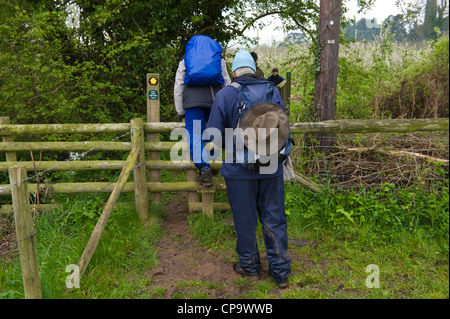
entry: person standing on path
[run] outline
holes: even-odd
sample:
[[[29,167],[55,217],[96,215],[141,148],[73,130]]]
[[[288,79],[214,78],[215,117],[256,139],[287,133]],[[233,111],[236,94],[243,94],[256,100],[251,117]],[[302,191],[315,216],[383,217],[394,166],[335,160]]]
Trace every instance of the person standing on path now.
[[[266,80],[268,80],[274,83],[275,86],[279,84],[285,80],[280,74],[279,76],[279,72],[278,68],[274,67],[272,71],[272,75]]]
[[[291,272],[290,260],[287,256],[287,224],[285,212],[285,205],[283,171],[282,163],[276,164],[274,173],[264,174],[261,169],[255,170],[250,170],[236,160],[236,146],[233,146],[233,162],[223,162],[220,172],[225,179],[228,198],[233,214],[235,228],[237,236],[236,248],[240,262],[233,264],[234,271],[241,275],[259,277],[261,269],[261,265],[256,236],[255,232],[258,224],[258,218],[261,223],[269,267],[269,273],[281,289],[288,286],[288,278]],[[236,54],[232,64],[232,69],[234,77],[232,83],[218,92],[212,107],[207,129],[214,129],[226,134],[226,129],[234,129],[240,115],[241,109],[238,105],[239,87],[249,87],[248,92],[249,97],[255,101],[244,116],[253,116],[250,124],[254,127],[265,127],[268,122],[277,126],[279,139],[283,141],[289,136],[289,124],[282,99],[279,92],[271,82],[259,78],[255,75],[256,67],[254,60],[247,50],[239,50]],[[250,113],[256,108],[256,103],[264,101],[268,91],[273,92],[271,100],[277,102],[266,105],[271,111],[261,115]],[[214,138],[213,143],[218,143]]]

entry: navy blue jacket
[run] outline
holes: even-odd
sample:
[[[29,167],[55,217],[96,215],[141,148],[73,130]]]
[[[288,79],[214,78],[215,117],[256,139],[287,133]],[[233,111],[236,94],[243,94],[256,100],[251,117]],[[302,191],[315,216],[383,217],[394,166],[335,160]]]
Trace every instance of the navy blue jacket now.
[[[272,75],[267,78],[267,80],[273,82],[276,87],[278,85],[285,80],[282,76],[278,74],[276,77]]]
[[[214,101],[208,123],[206,128],[217,128],[221,133],[223,138],[225,138],[225,128],[231,128],[233,129],[237,119],[238,113],[237,103],[238,91],[230,85],[226,86],[218,92]],[[277,177],[283,174],[283,170],[282,163],[278,165],[277,171],[273,174],[261,174],[258,172],[248,171],[244,166],[239,163],[226,163],[225,158],[220,171],[221,175],[226,178],[242,180],[255,179],[272,178]],[[234,78],[232,82],[237,82],[240,84],[244,84],[253,81],[265,81],[255,76],[257,75],[244,74],[242,76]],[[278,103],[285,111],[285,108],[280,94],[277,88],[274,93],[279,100]],[[222,142],[222,148],[224,145]]]

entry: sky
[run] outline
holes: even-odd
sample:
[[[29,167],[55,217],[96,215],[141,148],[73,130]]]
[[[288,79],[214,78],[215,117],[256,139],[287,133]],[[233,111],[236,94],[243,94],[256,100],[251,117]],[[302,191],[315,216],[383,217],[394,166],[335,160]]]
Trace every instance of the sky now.
[[[375,3],[370,10],[362,14],[357,14],[357,0],[347,0],[349,10],[346,15],[349,19],[354,17],[358,20],[364,17],[372,19],[374,16],[379,24],[390,15],[395,15],[400,13],[400,9],[395,6],[395,0],[376,0]],[[244,33],[245,35],[255,39],[259,34],[259,44],[262,45],[264,44],[269,45],[274,41],[281,42],[287,35],[281,30],[276,30],[276,27],[282,26],[279,19],[275,17],[267,17],[264,21],[272,22],[263,29],[258,31],[253,28]]]

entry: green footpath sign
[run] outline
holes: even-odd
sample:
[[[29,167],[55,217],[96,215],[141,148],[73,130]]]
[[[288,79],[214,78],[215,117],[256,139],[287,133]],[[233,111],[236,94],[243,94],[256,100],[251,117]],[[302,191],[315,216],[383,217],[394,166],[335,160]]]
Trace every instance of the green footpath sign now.
[[[152,100],[157,100],[158,98],[158,91],[156,90],[149,90],[149,99]]]

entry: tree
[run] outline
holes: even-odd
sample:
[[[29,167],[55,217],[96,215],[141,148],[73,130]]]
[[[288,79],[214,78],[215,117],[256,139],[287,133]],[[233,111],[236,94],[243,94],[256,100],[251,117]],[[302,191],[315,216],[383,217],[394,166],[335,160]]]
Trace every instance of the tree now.
[[[427,0],[426,6],[425,9],[425,19],[423,24],[424,34],[427,39],[436,39],[436,33],[433,29],[438,26],[437,21],[437,0]]]
[[[403,15],[399,14],[395,16],[391,15],[385,19],[384,24],[384,29],[388,29],[389,28],[393,36],[395,41],[402,41],[406,39],[407,35],[406,24]]]
[[[308,43],[308,40],[302,32],[290,32],[284,40],[284,42],[289,43],[299,44]]]
[[[347,25],[344,30],[347,35],[346,38],[349,39],[355,38],[356,40],[365,41],[373,41],[378,34],[379,36],[380,29],[379,25],[376,23],[376,19],[370,19],[362,18],[362,19]]]
[[[437,28],[441,31],[446,29],[446,21],[448,21],[448,0],[427,0],[425,4],[422,3],[410,4],[405,9],[400,3],[399,5],[403,12],[405,20],[408,21],[410,31],[408,35],[408,40],[411,41],[436,40],[438,36],[436,29]],[[419,23],[423,18],[423,24]]]
[[[0,10],[1,31],[0,46],[0,116],[10,116],[12,121],[20,121],[24,123],[46,121],[68,121],[75,105],[67,97],[74,88],[74,84],[71,78],[74,70],[69,61],[70,53],[74,46],[73,38],[68,35],[63,16],[60,12],[46,10],[53,5],[52,1],[34,1],[30,2],[6,1],[0,1]]]
[[[285,30],[300,30],[316,43],[319,8],[314,0],[290,1],[260,0],[213,0],[209,1],[183,0],[140,1],[120,0],[1,0],[0,5],[0,28],[2,35],[0,42],[0,116],[10,116],[13,122],[27,123],[90,122],[128,122],[131,117],[145,116],[146,73],[159,73],[161,84],[162,120],[173,120],[176,115],[172,103],[172,92],[175,70],[187,42],[194,34],[206,34],[219,41],[225,48],[230,40],[240,37],[251,26],[260,25],[262,17],[273,15],[281,17]],[[75,25],[66,24],[69,15],[75,16],[69,9],[78,8],[79,16]],[[361,8],[374,0],[360,1]]]

